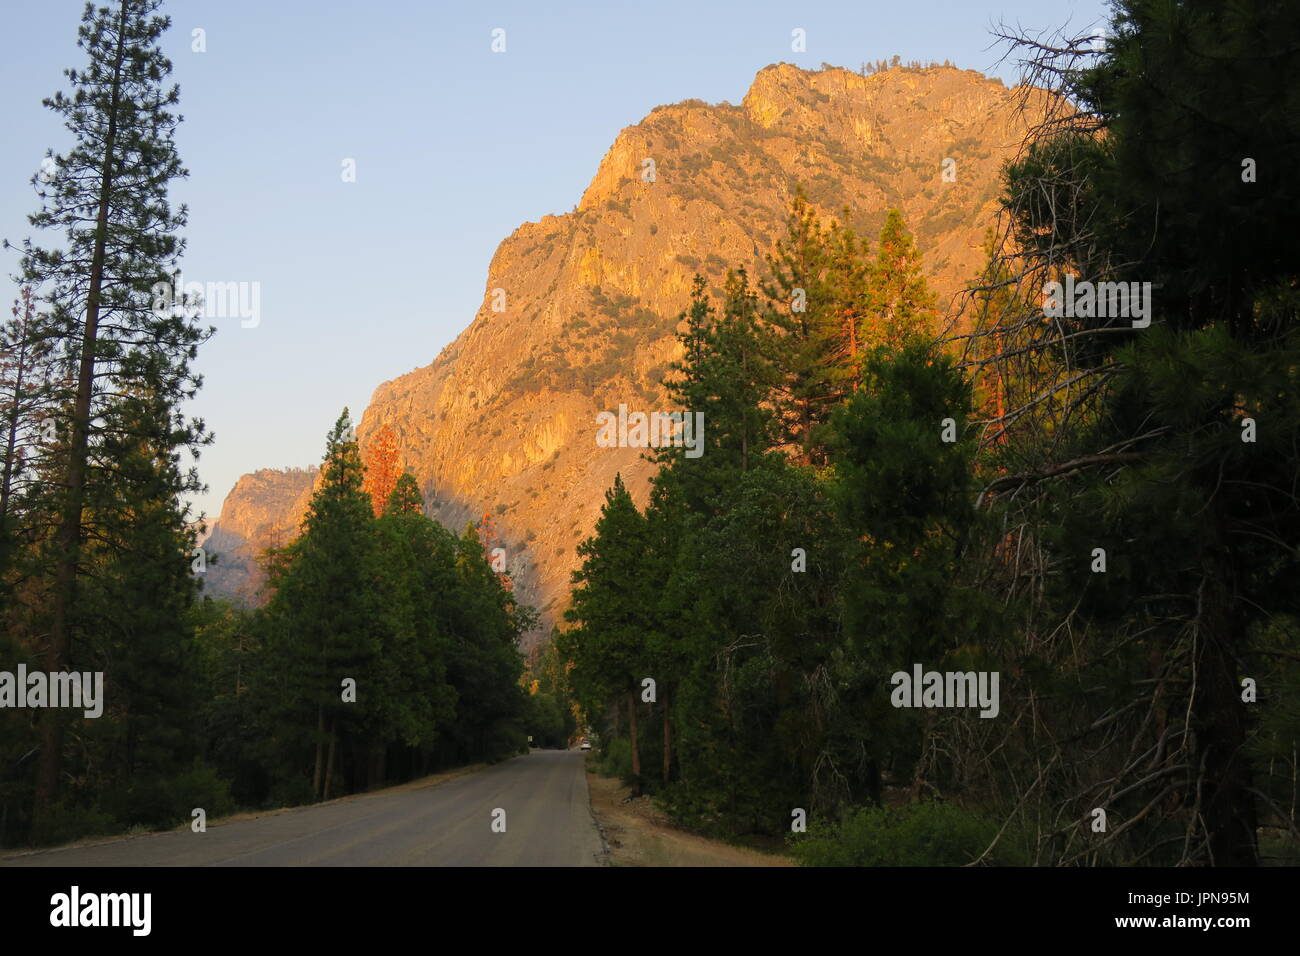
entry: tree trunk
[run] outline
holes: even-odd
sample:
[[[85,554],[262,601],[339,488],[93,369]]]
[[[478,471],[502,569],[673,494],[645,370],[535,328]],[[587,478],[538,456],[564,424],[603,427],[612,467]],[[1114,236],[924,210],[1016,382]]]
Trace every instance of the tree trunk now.
[[[670,780],[671,756],[671,733],[669,713],[669,699],[666,691],[662,702],[663,716],[663,783],[667,786]]]
[[[381,744],[379,745],[372,745],[369,756],[367,772],[367,790],[374,790],[383,786],[385,776],[387,748]]]
[[[641,775],[636,714],[636,691],[629,691],[628,700],[629,722],[633,783],[633,793],[639,795],[641,791]]]
[[[328,753],[324,781],[322,800],[330,800],[331,785],[335,765],[336,743],[335,723],[332,719],[330,723]]]
[[[322,781],[325,731],[323,705],[318,705],[318,720],[316,738],[316,747],[313,777],[313,799],[319,800],[322,792]]]
[[[1237,660],[1246,640],[1231,601],[1231,571],[1225,568],[1221,575],[1216,568],[1210,571],[1205,599],[1205,627],[1197,640],[1197,687],[1193,703],[1193,723],[1198,746],[1195,753],[1204,760],[1202,808],[1213,866],[1235,867],[1259,865],[1256,810],[1250,763],[1246,752],[1247,710],[1241,699]]]
[[[14,385],[13,412],[6,435],[3,468],[3,474],[0,478],[0,534],[5,534],[4,529],[7,522],[11,489],[15,472],[14,461],[24,378],[27,345],[26,338],[29,333],[29,326],[23,325],[23,352],[18,355]],[[27,305],[27,319],[30,320],[30,305]]]
[[[85,323],[69,449],[66,492],[58,534],[58,556],[52,600],[52,626],[45,658],[46,669],[51,673],[67,671],[70,659],[71,643],[70,618],[75,595],[84,502],[88,444],[101,292],[103,284],[110,195],[114,172],[121,77],[125,53],[127,6],[123,0],[120,10],[108,123],[105,135],[95,239],[88,286]],[[40,717],[40,749],[36,777],[32,826],[34,835],[41,835],[57,790],[63,740],[63,716],[58,708],[45,708]]]

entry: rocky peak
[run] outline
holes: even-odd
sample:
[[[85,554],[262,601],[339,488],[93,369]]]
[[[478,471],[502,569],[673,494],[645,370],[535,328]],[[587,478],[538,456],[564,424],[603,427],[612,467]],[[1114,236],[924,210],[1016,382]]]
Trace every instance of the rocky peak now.
[[[488,510],[504,539],[519,598],[542,609],[545,629],[558,619],[577,560],[573,547],[592,530],[607,488],[619,472],[639,504],[646,501],[651,466],[637,449],[601,448],[595,444],[595,415],[622,404],[648,411],[667,407],[658,381],[678,354],[673,334],[696,271],[717,288],[727,267],[743,266],[761,275],[764,255],[779,237],[796,183],[824,215],[838,215],[846,206],[854,228],[873,239],[891,206],[900,208],[923,253],[927,275],[945,303],[981,266],[981,240],[996,211],[1000,169],[1025,136],[1016,92],[977,73],[945,67],[889,69],[866,77],[843,69],[805,70],[781,63],[760,70],[740,106],[689,101],[659,108],[618,135],[574,212],[525,223],[502,242],[489,265],[483,304],[464,332],[430,364],[377,387],[357,429],[363,445],[382,422],[393,427],[403,464],[419,480],[430,513],[456,532]],[[289,486],[260,472],[240,480],[216,524],[256,543],[295,526],[311,482]],[[943,160],[956,162],[956,182],[941,179]],[[655,161],[653,182],[641,177],[646,158]]]

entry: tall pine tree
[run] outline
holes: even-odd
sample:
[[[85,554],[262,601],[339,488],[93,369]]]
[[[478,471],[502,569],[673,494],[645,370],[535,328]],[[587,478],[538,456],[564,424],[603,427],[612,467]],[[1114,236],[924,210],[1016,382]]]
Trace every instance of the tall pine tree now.
[[[64,233],[60,248],[24,243],[22,273],[47,304],[41,337],[56,344],[69,383],[61,409],[58,479],[49,489],[58,529],[50,543],[49,637],[44,654],[46,669],[61,672],[74,663],[76,637],[86,626],[77,608],[79,577],[88,564],[81,553],[88,536],[105,537],[91,522],[112,512],[89,513],[90,504],[143,493],[160,503],[200,489],[195,473],[182,473],[171,461],[175,449],[196,449],[208,440],[202,422],[184,420],[177,408],[200,384],[189,366],[206,334],[186,310],[157,309],[153,287],[169,281],[184,245],[175,234],[185,221],[185,208],[172,209],[167,194],[169,181],[185,175],[173,143],[179,90],[165,83],[172,66],[158,44],[170,21],[154,14],[161,0],[119,0],[111,7],[86,6],[77,40],[87,59],[85,68],[66,71],[72,95],[57,94],[44,103],[62,117],[75,142],[66,153],[50,155],[52,173],[36,180],[42,205],[30,219],[34,228]],[[57,708],[42,713],[33,826],[36,833],[58,790],[65,720]],[[141,442],[152,446],[162,462],[146,486],[130,488],[121,457],[136,454]]]

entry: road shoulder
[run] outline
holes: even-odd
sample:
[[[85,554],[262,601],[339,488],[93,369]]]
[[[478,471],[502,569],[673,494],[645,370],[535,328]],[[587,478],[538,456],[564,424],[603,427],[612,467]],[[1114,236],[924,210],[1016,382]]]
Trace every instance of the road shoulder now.
[[[592,811],[608,849],[608,864],[616,866],[745,867],[793,866],[793,861],[788,858],[739,847],[684,831],[671,825],[666,815],[647,797],[628,800],[630,792],[618,779],[599,776],[588,769],[586,773]]]

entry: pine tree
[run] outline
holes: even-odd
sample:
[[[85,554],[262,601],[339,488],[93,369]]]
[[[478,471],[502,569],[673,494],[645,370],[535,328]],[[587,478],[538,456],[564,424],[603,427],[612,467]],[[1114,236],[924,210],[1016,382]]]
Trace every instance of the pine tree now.
[[[265,611],[271,635],[271,650],[290,690],[285,699],[286,720],[315,722],[311,791],[319,798],[329,798],[340,735],[358,718],[341,699],[342,680],[349,678],[358,681],[358,699],[365,693],[364,672],[373,665],[380,648],[375,593],[371,586],[375,540],[370,529],[374,519],[371,500],[362,488],[364,471],[356,441],[352,438],[349,415],[345,408],[328,435],[320,482],[313,495],[299,536],[288,549],[271,582],[275,592]]]
[[[53,570],[50,633],[44,664],[49,671],[67,671],[79,626],[76,599],[83,544],[88,534],[86,507],[92,499],[109,500],[111,491],[94,489],[95,482],[119,483],[123,480],[108,453],[133,446],[127,427],[167,456],[182,446],[194,451],[208,440],[202,422],[185,422],[175,410],[199,385],[189,366],[206,334],[184,310],[156,309],[152,289],[168,280],[184,244],[174,234],[185,223],[185,207],[173,211],[166,196],[169,180],[185,175],[173,146],[178,89],[163,86],[171,66],[158,45],[169,19],[153,15],[160,0],[118,0],[114,8],[86,6],[78,36],[88,61],[84,69],[66,71],[73,95],[58,93],[44,103],[61,116],[77,142],[67,154],[51,157],[53,172],[48,183],[36,180],[43,207],[29,219],[34,228],[64,231],[63,249],[23,244],[23,277],[48,304],[39,337],[55,343],[72,380],[61,427],[59,486],[51,489],[59,527],[51,546]],[[43,712],[33,826],[38,833],[59,787],[64,722],[57,708]],[[196,475],[167,468],[154,490],[171,498],[200,489]],[[121,395],[144,396],[127,410],[114,411]]]
[[[915,339],[930,340],[937,331],[935,301],[922,272],[920,255],[898,209],[891,208],[882,227],[877,246],[876,258],[870,272],[865,299],[865,310],[868,317],[864,345],[868,349],[880,346],[896,351]]]
[[[645,522],[619,476],[615,477],[593,535],[577,547],[584,564],[572,575],[575,585],[571,606],[564,616],[576,626],[563,634],[562,652],[574,665],[570,677],[576,694],[589,714],[600,713],[605,707],[625,705],[631,735],[633,784],[639,791],[641,771],[637,729],[638,693],[645,663],[644,639],[649,602],[645,574]]]
[[[386,511],[375,523],[376,545],[371,554],[374,569],[368,578],[376,589],[376,628],[380,641],[378,653],[365,677],[367,690],[362,711],[368,764],[365,777],[372,788],[385,782],[387,753],[395,747],[410,749],[430,748],[449,731],[455,716],[457,695],[447,676],[452,637],[440,622],[439,605],[456,597],[444,584],[454,561],[454,538],[424,514],[410,496],[415,481],[407,474],[398,481]]]
[[[831,238],[801,191],[795,194],[787,221],[787,233],[768,260],[769,278],[761,286],[768,300],[768,321],[778,332],[774,362],[783,374],[773,394],[783,442],[791,447],[802,463],[822,463],[825,457],[820,435],[834,405],[843,398],[846,358],[841,342],[843,317],[837,302],[837,288],[832,276]]]
[[[663,382],[674,404],[689,414],[703,413],[702,453],[688,460],[682,447],[665,445],[655,457],[662,467],[657,482],[679,482],[692,506],[707,510],[709,501],[721,493],[738,472],[753,466],[776,442],[776,424],[767,401],[775,386],[777,373],[772,363],[773,343],[772,331],[762,323],[760,304],[744,269],[728,273],[721,315],[710,306],[703,277],[695,278],[690,309],[681,317],[683,358],[670,366],[674,375]]]
[[[492,568],[476,529],[471,522],[455,544],[454,573],[448,590],[451,596],[444,606],[447,632],[452,636],[448,675],[460,699],[452,741],[462,760],[496,759],[517,751],[526,738],[523,723],[527,697],[518,684],[524,662],[518,648],[519,637],[537,624],[534,610],[519,604]]]
[[[869,717],[864,736],[871,742],[873,775],[892,758],[897,774],[920,751],[915,715],[885,707],[889,675],[919,662],[936,667],[958,646],[980,647],[989,636],[990,618],[977,591],[961,581],[962,556],[975,519],[973,508],[973,440],[965,427],[970,408],[970,388],[949,358],[916,340],[897,353],[878,346],[864,365],[864,386],[836,417],[835,499],[838,521],[854,537],[845,553],[843,626],[864,692],[863,715]],[[961,432],[957,441],[943,440],[944,420]],[[881,784],[878,775],[869,788],[878,800]]]
[[[384,513],[411,514],[423,514],[423,499],[416,481],[414,477],[408,473],[403,473],[396,481],[394,487],[385,504]]]
[[[687,458],[683,448],[664,447],[657,456],[661,468],[655,476],[646,521],[647,544],[643,574],[650,603],[645,643],[647,662],[656,676],[661,724],[663,783],[668,785],[672,774],[673,703],[688,663],[687,642],[695,622],[690,618],[690,601],[682,601],[676,588],[689,586],[678,570],[697,519],[724,510],[737,482],[748,470],[759,467],[776,443],[776,422],[767,401],[776,383],[771,330],[763,324],[758,299],[743,269],[728,273],[721,315],[711,309],[702,277],[696,277],[690,310],[682,317],[683,360],[671,366],[676,375],[664,383],[677,406],[704,415],[703,449],[698,458]]]
[[[1069,668],[1066,686],[1106,688],[1106,694],[1072,693],[1055,711],[1028,720],[1036,744],[1034,758],[1072,766],[1068,778],[1045,787],[1056,808],[1108,805],[1143,822],[1062,854],[1063,862],[1099,858],[1221,865],[1255,865],[1262,815],[1280,816],[1260,798],[1260,768],[1251,762],[1255,715],[1267,704],[1245,705],[1241,681],[1271,664],[1264,642],[1280,622],[1297,619],[1299,509],[1294,492],[1300,412],[1297,402],[1297,268],[1291,249],[1299,200],[1296,177],[1263,173],[1295,166],[1300,122],[1288,105],[1299,58],[1300,12],[1292,5],[1249,1],[1225,6],[1122,0],[1115,7],[1106,50],[1087,68],[1058,73],[1073,110],[1007,171],[1008,202],[1024,272],[1046,277],[1063,268],[1090,282],[1150,283],[1145,326],[1111,308],[1057,320],[1071,370],[1069,433],[1039,444],[1040,465],[992,481],[984,496],[998,498],[1040,567],[1079,567],[1079,573],[1036,576],[1029,590],[1047,588],[1048,602],[1020,596],[1042,634],[1069,633],[1068,653],[1042,641],[1043,661]],[[1033,50],[1043,77],[1063,62],[1060,50]],[[1086,764],[1060,742],[1088,736]],[[1096,548],[1106,557],[1105,573],[1096,573]]]
[[[43,422],[52,422],[51,398],[55,393],[51,355],[53,342],[39,337],[34,296],[30,287],[22,287],[20,300],[14,304],[10,321],[0,328],[0,595],[9,590],[8,568],[22,537],[22,499],[31,486],[32,473],[41,453],[40,431]]]
[[[86,487],[86,516],[97,537],[80,549],[85,578],[78,591],[78,614],[99,624],[81,640],[77,658],[104,661],[105,678],[114,689],[107,720],[100,717],[95,730],[110,736],[97,788],[107,801],[114,791],[138,792],[146,783],[163,785],[198,756],[195,729],[198,676],[194,654],[191,614],[198,586],[190,566],[196,539],[175,489],[182,484],[169,434],[158,426],[169,418],[170,402],[154,393],[141,389],[120,397],[108,410],[102,447],[106,459],[114,462],[115,482],[90,481]]]
[[[827,239],[830,281],[838,324],[834,332],[831,359],[842,399],[860,380],[859,367],[862,355],[870,343],[864,324],[869,313],[868,286],[873,266],[869,256],[869,245],[865,239],[860,239],[847,223],[851,211],[847,207],[843,211],[844,225],[832,222]]]

